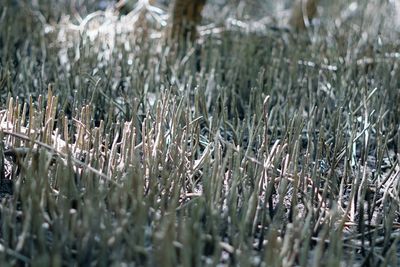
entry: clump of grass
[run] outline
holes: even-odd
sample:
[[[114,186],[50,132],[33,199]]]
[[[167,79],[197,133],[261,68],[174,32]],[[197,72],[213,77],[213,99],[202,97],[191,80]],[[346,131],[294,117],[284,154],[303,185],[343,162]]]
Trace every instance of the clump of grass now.
[[[32,14],[12,25],[10,15],[14,7],[9,3],[1,18],[10,31],[1,37],[1,68],[0,85],[6,89],[0,115],[2,144],[0,148],[1,192],[0,263],[15,265],[107,265],[192,266],[201,265],[280,266],[397,265],[399,257],[397,245],[399,240],[398,157],[399,136],[398,43],[382,37],[379,42],[364,36],[368,29],[359,28],[359,16],[343,20],[340,30],[328,23],[309,29],[309,39],[304,36],[293,39],[291,33],[266,31],[253,33],[232,29],[202,38],[203,45],[176,56],[159,36],[160,24],[148,24],[147,39],[136,38],[122,26],[123,22],[135,20],[136,16],[118,18],[110,13],[94,16],[81,32],[65,28],[71,22],[66,19],[63,24],[45,24]],[[97,25],[112,25],[121,30],[113,35],[91,34],[90,30]],[[32,35],[20,36],[17,30],[26,28],[33,20]],[[46,33],[45,28],[51,26],[54,32]]]

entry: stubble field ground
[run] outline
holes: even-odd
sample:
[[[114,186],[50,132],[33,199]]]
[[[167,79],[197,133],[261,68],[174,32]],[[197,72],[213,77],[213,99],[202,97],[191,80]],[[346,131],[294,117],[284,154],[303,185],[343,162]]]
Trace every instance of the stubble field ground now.
[[[270,1],[211,1],[207,4],[196,44],[177,51],[162,37],[168,24],[168,9],[162,0],[145,12],[132,2],[121,14],[106,8],[108,1],[26,1],[4,0],[0,10],[0,118],[1,122],[0,169],[0,266],[378,266],[400,266],[400,151],[400,24],[396,1],[322,1],[319,18],[307,31],[296,33],[285,28],[285,6],[279,6]]]

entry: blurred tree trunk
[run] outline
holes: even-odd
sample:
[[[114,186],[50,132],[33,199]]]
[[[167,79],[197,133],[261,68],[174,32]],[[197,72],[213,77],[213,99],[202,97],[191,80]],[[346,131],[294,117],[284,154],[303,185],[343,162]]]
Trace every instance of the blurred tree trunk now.
[[[185,42],[188,40],[192,41],[196,40],[197,36],[197,32],[196,27],[200,23],[202,18],[201,13],[206,2],[206,0],[173,0],[172,5],[171,12],[171,17],[172,27],[170,31],[169,37],[172,42]]]
[[[292,8],[291,16],[289,22],[290,26],[294,29],[298,31],[306,29],[310,22],[317,14],[317,8],[319,1],[320,0],[296,0]]]

